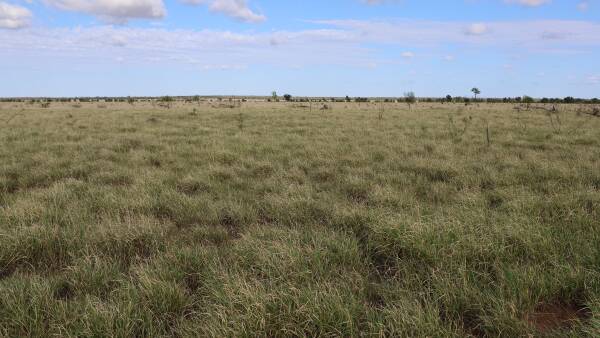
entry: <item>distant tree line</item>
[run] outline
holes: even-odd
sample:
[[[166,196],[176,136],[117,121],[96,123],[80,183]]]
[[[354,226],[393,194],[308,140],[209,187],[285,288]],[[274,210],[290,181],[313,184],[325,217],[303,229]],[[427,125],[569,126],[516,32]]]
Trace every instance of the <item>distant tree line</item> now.
[[[0,102],[27,102],[31,103],[52,102],[60,103],[61,102],[66,103],[73,102],[122,102],[141,101],[147,101],[152,100],[155,98],[143,97],[145,98],[123,97],[84,97],[62,98],[43,98],[0,98]]]
[[[293,97],[289,94],[284,94],[283,99],[288,102],[378,102],[401,103],[428,102],[448,103],[452,102],[457,103],[470,103],[474,102],[491,103],[531,103],[572,104],[600,104],[600,99],[596,98],[588,99],[577,98],[569,96],[562,98],[547,98],[535,99],[529,96],[494,98],[484,98],[454,97],[450,95],[443,97],[427,97],[417,98],[411,93],[406,93],[404,97],[371,98],[363,97],[351,97],[347,96],[344,98],[339,97],[323,98]],[[35,103],[58,102],[76,102],[80,103],[93,102],[121,102],[133,104],[134,102],[149,101],[160,101],[164,102],[183,101],[194,102],[205,101],[199,96],[173,97],[168,96],[161,97],[84,97],[62,98],[0,98],[0,102],[22,102]],[[275,91],[272,96],[267,99],[267,101],[280,101]],[[217,98],[220,102],[223,98]]]

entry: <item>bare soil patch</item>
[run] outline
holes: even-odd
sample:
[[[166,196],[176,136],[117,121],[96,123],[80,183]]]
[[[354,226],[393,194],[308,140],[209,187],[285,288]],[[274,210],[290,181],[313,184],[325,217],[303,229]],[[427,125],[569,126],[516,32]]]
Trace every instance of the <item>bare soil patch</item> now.
[[[568,329],[579,322],[585,321],[590,318],[592,314],[590,309],[580,304],[574,303],[545,303],[539,305],[533,312],[527,315],[527,321],[541,333],[547,333],[555,330]]]

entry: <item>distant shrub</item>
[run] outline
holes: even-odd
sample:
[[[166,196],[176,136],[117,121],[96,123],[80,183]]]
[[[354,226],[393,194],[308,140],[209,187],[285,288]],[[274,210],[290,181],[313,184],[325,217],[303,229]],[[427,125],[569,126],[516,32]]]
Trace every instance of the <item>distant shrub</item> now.
[[[407,104],[408,104],[410,110],[412,104],[416,103],[416,97],[413,91],[410,92],[405,92],[404,95],[404,99]]]
[[[534,103],[534,99],[531,97],[526,95],[522,97],[522,102],[527,104]]]
[[[527,109],[529,109],[531,104],[535,102],[535,101],[532,97],[525,95],[522,98],[522,103],[524,103],[525,104]]]

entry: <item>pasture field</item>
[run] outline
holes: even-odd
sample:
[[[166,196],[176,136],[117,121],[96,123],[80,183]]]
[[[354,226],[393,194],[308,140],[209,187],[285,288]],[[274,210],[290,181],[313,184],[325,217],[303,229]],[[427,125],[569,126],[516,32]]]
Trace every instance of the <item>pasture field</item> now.
[[[555,113],[537,109],[515,109],[514,104],[458,104],[418,103],[409,110],[407,104],[327,103],[329,109],[321,110],[322,104],[249,102],[232,108],[221,102],[176,103],[169,109],[144,102],[134,103],[53,103],[47,108],[25,103],[0,103],[0,337],[95,337],[414,336],[445,337],[600,336],[600,118],[586,114],[587,106],[559,105]]]

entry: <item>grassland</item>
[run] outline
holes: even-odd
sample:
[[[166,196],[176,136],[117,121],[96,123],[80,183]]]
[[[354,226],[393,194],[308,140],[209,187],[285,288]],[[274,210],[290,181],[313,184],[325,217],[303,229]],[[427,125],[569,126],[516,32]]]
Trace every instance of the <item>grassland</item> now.
[[[560,106],[552,116],[540,110],[517,110],[506,104],[415,104],[410,111],[404,104],[380,104],[336,103],[327,111],[291,103],[246,103],[232,110],[208,101],[196,104],[177,102],[170,110],[149,104],[53,104],[44,110],[37,105],[6,103],[0,105],[0,337],[34,336],[124,337],[265,336],[559,336],[600,336],[600,118],[576,112],[577,106]]]

